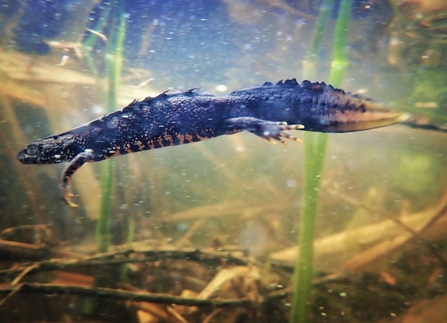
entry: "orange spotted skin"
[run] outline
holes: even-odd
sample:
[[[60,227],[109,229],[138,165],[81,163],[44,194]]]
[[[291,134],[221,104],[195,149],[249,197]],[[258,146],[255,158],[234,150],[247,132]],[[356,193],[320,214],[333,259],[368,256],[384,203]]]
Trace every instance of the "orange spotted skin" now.
[[[114,156],[154,149],[196,142],[222,135],[248,131],[270,141],[284,142],[284,139],[297,139],[284,131],[299,129],[322,132],[345,132],[363,130],[387,125],[401,121],[402,115],[388,110],[386,107],[359,96],[350,94],[323,83],[312,83],[306,80],[299,84],[294,79],[274,84],[268,82],[260,86],[236,91],[224,96],[216,97],[212,95],[201,94],[195,89],[184,92],[170,94],[165,92],[153,98],[149,97],[141,101],[134,101],[122,109],[105,115],[84,125],[63,133],[33,142],[18,153],[17,159],[25,164],[49,164],[69,162],[62,175],[62,186],[64,199],[68,204],[73,205],[68,188],[71,177],[85,162],[97,162]]]

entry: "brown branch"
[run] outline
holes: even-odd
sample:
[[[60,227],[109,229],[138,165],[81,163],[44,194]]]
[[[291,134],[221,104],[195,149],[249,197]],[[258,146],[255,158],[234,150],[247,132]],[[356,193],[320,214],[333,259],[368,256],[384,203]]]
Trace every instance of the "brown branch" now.
[[[253,306],[255,305],[253,301],[248,299],[203,299],[187,298],[164,294],[157,294],[146,292],[134,292],[98,287],[90,287],[72,286],[51,284],[29,283],[21,283],[19,288],[12,286],[0,286],[0,293],[31,293],[80,295],[102,297],[138,301],[145,301],[154,303],[171,304],[205,307],[223,307],[246,306]]]
[[[49,249],[44,245],[37,245],[19,242],[13,241],[4,240],[0,240],[0,254],[3,259],[7,257],[17,259],[25,259],[29,260],[34,259],[40,259],[45,257],[49,255]]]
[[[338,197],[354,206],[361,207],[373,212],[377,213],[394,222],[398,225],[403,229],[409,233],[415,238],[419,239],[423,244],[438,260],[446,269],[447,267],[447,262],[441,254],[437,250],[433,245],[426,240],[421,238],[421,233],[441,217],[445,215],[447,210],[447,189],[441,198],[438,202],[434,209],[434,214],[431,219],[427,222],[417,231],[401,221],[400,219],[395,218],[393,214],[380,209],[374,207],[343,194],[344,193],[339,192],[334,189],[326,188],[327,192]]]
[[[20,273],[11,283],[12,287],[13,286],[17,285],[20,281],[24,277],[35,268],[39,267],[38,266],[37,264],[32,264]]]
[[[418,121],[416,120],[409,120],[401,123],[402,124],[409,127],[414,129],[418,129],[434,131],[440,132],[447,133],[447,129],[446,128],[442,126],[438,126],[433,124],[427,123],[421,124],[423,123],[418,123]]]
[[[1,298],[0,304],[0,308],[2,307],[4,303],[8,300],[19,291],[22,286],[20,283],[19,285],[15,286],[11,286],[11,289],[7,295],[2,299]]]
[[[90,257],[65,259],[53,259],[32,263],[23,263],[20,267],[6,270],[0,270],[0,275],[6,275],[26,271],[27,274],[49,270],[96,266],[114,265],[118,264],[133,263],[151,262],[159,260],[172,259],[177,259],[193,261],[210,264],[216,266],[220,266],[223,258],[227,264],[244,266],[251,262],[247,257],[239,257],[227,252],[212,250],[203,251],[191,248],[185,248],[174,250],[172,248],[162,249],[148,249],[144,250],[134,251],[133,250],[119,251],[97,254]],[[128,258],[132,254],[145,256],[143,257]],[[125,258],[117,259],[116,256],[125,256]]]

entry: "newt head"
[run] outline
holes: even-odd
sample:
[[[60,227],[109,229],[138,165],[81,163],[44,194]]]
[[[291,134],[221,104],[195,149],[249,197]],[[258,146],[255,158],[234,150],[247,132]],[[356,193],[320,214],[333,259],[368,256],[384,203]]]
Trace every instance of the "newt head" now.
[[[53,164],[63,162],[60,154],[50,153],[52,151],[48,149],[42,143],[36,142],[37,143],[32,143],[27,146],[17,153],[17,158],[21,163],[26,164]]]
[[[39,160],[40,148],[38,144],[31,144],[19,151],[17,155],[17,160],[24,164],[42,164]]]
[[[64,138],[60,137],[50,137],[39,140],[31,143],[17,153],[17,160],[24,164],[53,164],[65,162],[70,160],[73,158],[73,154],[67,147],[67,143],[71,141],[64,136]]]

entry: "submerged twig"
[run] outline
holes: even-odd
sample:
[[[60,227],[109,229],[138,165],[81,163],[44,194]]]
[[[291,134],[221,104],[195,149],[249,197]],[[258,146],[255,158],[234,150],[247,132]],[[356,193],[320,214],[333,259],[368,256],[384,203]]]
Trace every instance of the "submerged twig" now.
[[[29,266],[24,270],[23,270],[21,274],[16,277],[11,283],[12,286],[16,286],[20,281],[24,277],[30,272],[39,266],[36,263]]]
[[[444,125],[444,127],[431,124],[427,123],[421,124],[423,123],[419,123],[413,120],[408,120],[401,123],[404,125],[414,129],[428,130],[433,131],[445,133],[447,133],[447,129]]]
[[[0,302],[0,308],[2,307],[4,303],[8,300],[20,290],[23,284],[19,284],[21,285],[13,286],[12,285],[10,292],[9,290],[9,294],[4,297]]]
[[[349,257],[354,260],[353,253],[357,253],[358,249],[365,250],[373,246],[377,246],[384,241],[391,241],[387,249],[371,251],[376,255],[374,260],[394,250],[396,245],[399,241],[399,236],[406,236],[407,240],[413,236],[407,231],[402,232],[403,228],[394,221],[390,219],[346,231],[339,232],[319,239],[314,242],[315,257],[318,268],[323,271],[332,272],[340,270],[340,259],[345,259]],[[400,217],[400,221],[404,223],[418,233],[417,241],[422,238],[429,243],[440,239],[445,236],[445,230],[443,230],[447,221],[447,189],[435,206],[425,210]],[[272,262],[275,267],[283,268],[284,264],[290,266],[295,260],[298,247],[294,246],[283,249],[275,252],[270,255]],[[370,260],[356,261],[363,266],[373,260],[371,257]],[[359,268],[354,266],[354,261],[348,260],[352,263],[349,265],[351,270]],[[347,246],[355,245],[355,250],[350,250]]]
[[[437,207],[438,211],[420,228],[416,230],[412,228],[408,225],[403,222],[399,219],[395,218],[393,214],[380,209],[374,207],[345,195],[333,189],[327,189],[328,192],[351,204],[371,211],[381,215],[395,223],[410,234],[414,238],[418,238],[423,244],[439,261],[447,269],[447,262],[444,258],[436,249],[431,243],[424,239],[420,237],[421,232],[423,231],[431,224],[439,218],[444,215],[444,212],[447,208],[447,190],[443,196],[438,203]],[[404,239],[400,243],[396,242],[399,245],[405,242],[408,239]],[[399,236],[393,238],[394,240],[399,239],[403,239]],[[388,251],[390,248],[388,245]]]
[[[106,44],[108,41],[107,37],[102,33],[91,29],[86,27],[85,30],[86,30],[102,39]]]
[[[131,250],[117,251],[99,254],[89,257],[82,258],[56,259],[45,260],[40,262],[23,264],[21,267],[4,270],[0,270],[0,275],[12,274],[26,270],[27,274],[50,270],[94,266],[101,266],[117,264],[153,262],[158,260],[175,259],[180,259],[207,263],[210,265],[219,266],[223,258],[227,264],[236,265],[247,265],[252,262],[247,257],[233,255],[229,252],[210,250],[203,251],[192,248],[183,248],[174,250],[170,247],[165,249],[151,249],[135,251]],[[115,256],[128,256],[131,254],[137,254],[145,257],[126,258],[116,259]],[[34,266],[31,270],[27,270],[30,266]]]
[[[179,296],[175,296],[166,294],[157,294],[146,292],[136,292],[126,291],[108,288],[96,287],[90,287],[72,286],[53,284],[29,283],[24,283],[20,285],[20,289],[12,286],[0,286],[0,292],[20,292],[54,294],[65,294],[91,296],[112,299],[122,299],[136,301],[146,301],[154,303],[171,304],[205,307],[223,307],[246,306],[254,306],[254,302],[249,299],[207,299],[187,298]]]

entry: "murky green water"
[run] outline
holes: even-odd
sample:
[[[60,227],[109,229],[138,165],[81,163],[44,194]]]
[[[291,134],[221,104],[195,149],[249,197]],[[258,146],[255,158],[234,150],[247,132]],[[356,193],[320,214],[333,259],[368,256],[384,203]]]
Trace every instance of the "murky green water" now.
[[[118,24],[112,4],[98,1],[19,1],[13,4],[5,2],[0,10],[0,123],[0,231],[16,226],[45,224],[55,241],[63,241],[77,252],[96,250],[95,227],[101,202],[100,163],[86,165],[74,176],[73,187],[78,208],[69,208],[60,199],[59,180],[62,165],[22,165],[16,159],[17,151],[33,140],[71,129],[106,113],[108,86],[107,53]],[[302,201],[304,146],[294,142],[273,145],[247,132],[188,145],[160,149],[115,158],[110,228],[112,244],[151,239],[168,244],[201,248],[216,246],[234,246],[249,250],[251,254],[269,263],[293,264],[295,244]],[[134,100],[156,95],[168,89],[186,90],[194,87],[220,95],[268,81],[295,78],[301,83],[306,56],[321,4],[313,1],[214,1],[125,1],[122,8],[126,25],[123,52],[123,61],[116,110]],[[316,232],[315,273],[368,272],[385,272],[412,241],[421,239],[441,246],[437,252],[445,256],[444,244],[447,167],[447,136],[445,132],[411,128],[404,124],[356,133],[331,134],[325,159]],[[446,40],[444,34],[447,3],[377,1],[354,1],[348,37],[348,66],[342,87],[347,91],[358,92],[397,109],[414,113],[417,123],[445,127],[447,120]],[[313,81],[328,81],[332,60],[332,40],[336,14],[336,8],[323,34]],[[14,241],[37,239],[34,232],[21,234]],[[419,256],[433,257],[432,250],[421,248]],[[1,316],[16,310],[0,306]],[[375,250],[388,241],[390,249]],[[336,322],[328,318],[314,322]],[[403,221],[411,230],[401,225],[395,221]],[[412,231],[407,240],[402,235]],[[438,262],[440,274],[445,270]],[[2,268],[11,268],[6,261]]]

